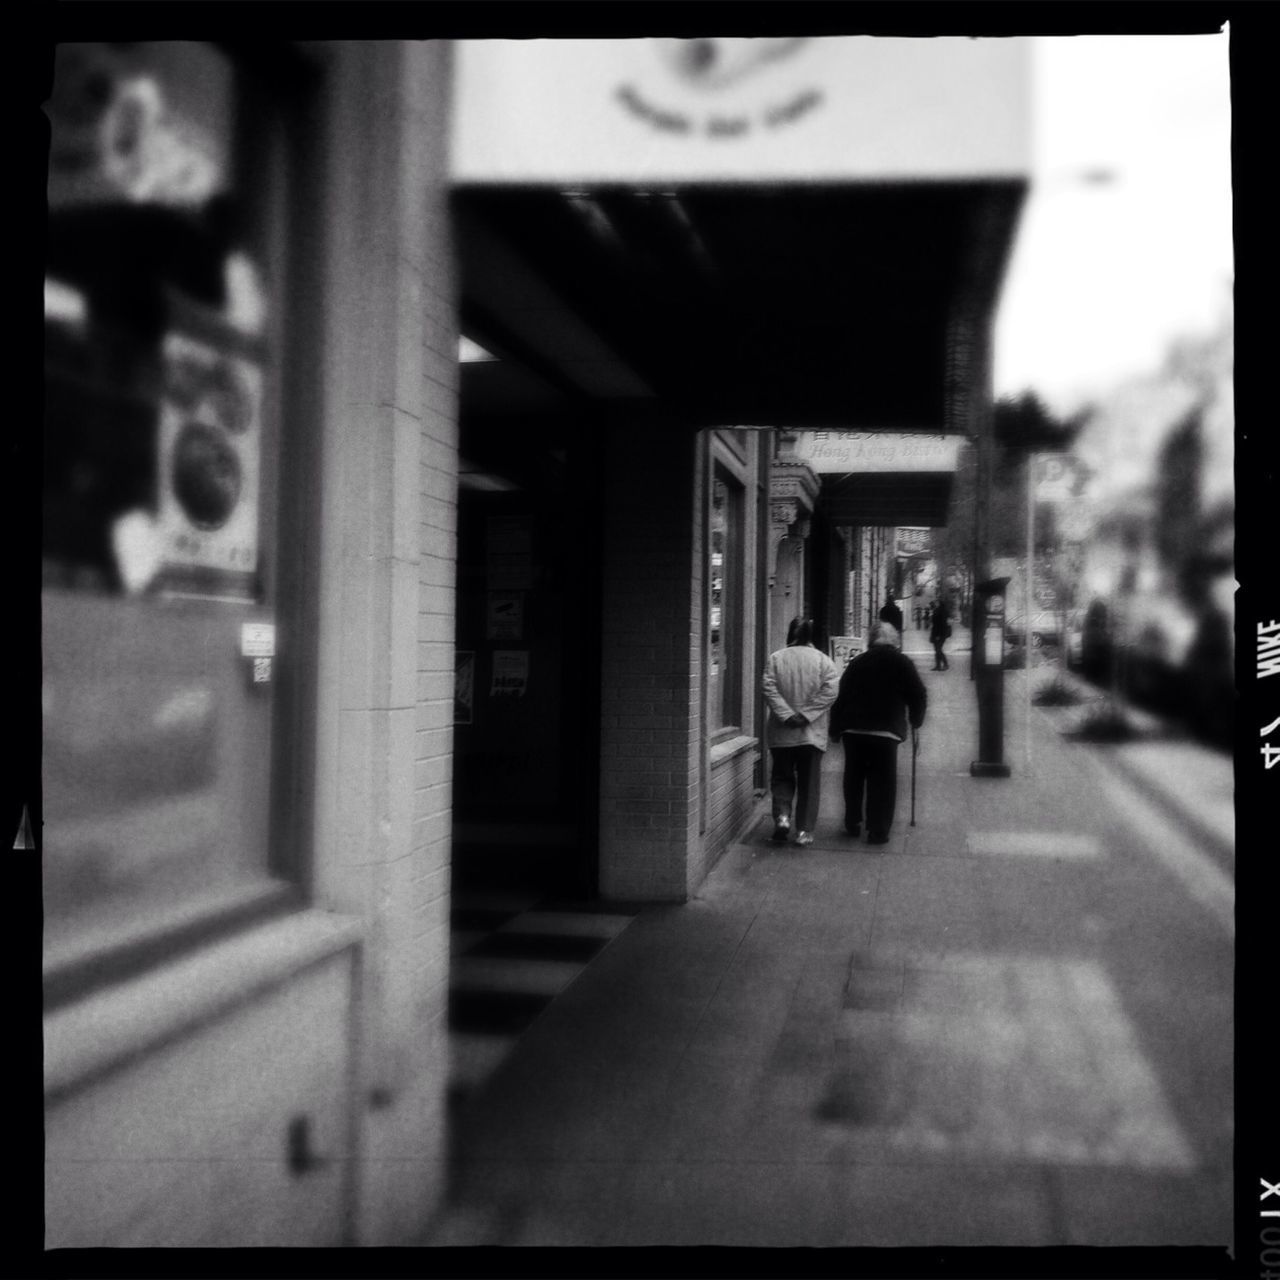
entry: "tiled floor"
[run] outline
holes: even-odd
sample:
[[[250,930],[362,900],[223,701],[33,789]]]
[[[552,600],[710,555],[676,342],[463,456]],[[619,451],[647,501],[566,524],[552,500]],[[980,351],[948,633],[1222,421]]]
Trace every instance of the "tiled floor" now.
[[[459,1100],[483,1084],[501,1064],[524,1030],[631,921],[632,915],[546,900],[531,894],[463,893],[455,895],[452,912],[452,957],[449,1004],[451,1062],[450,1091]]]

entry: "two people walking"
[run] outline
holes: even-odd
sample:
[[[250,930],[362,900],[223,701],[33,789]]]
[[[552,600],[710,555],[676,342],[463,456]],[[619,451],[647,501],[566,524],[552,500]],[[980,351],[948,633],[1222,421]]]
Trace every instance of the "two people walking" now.
[[[796,845],[811,845],[819,808],[822,758],[832,737],[842,741],[845,753],[843,787],[845,831],[856,838],[861,832],[865,815],[868,843],[887,844],[896,805],[896,747],[905,740],[908,721],[914,729],[922,725],[928,700],[923,683],[911,660],[899,651],[899,630],[883,619],[871,627],[869,649],[849,662],[842,675],[827,656],[813,646],[813,620],[797,617],[790,626],[787,646],[769,656],[761,684],[770,713],[765,737],[772,756],[770,780],[775,843],[784,843],[790,835],[793,815],[797,824]]]

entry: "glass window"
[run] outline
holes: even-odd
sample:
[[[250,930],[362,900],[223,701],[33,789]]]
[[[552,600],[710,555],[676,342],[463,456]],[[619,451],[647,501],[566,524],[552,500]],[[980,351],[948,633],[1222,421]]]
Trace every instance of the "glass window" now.
[[[56,55],[48,187],[42,572],[46,969],[259,897],[279,884],[268,857],[273,703],[278,681],[274,562],[278,428],[279,284],[283,187],[282,132],[267,95],[254,89],[225,53],[209,45],[177,43],[61,45]]]
[[[742,487],[723,474],[716,473],[712,486],[708,578],[709,585],[708,624],[709,635],[708,666],[710,729],[714,732],[739,725],[741,718],[741,649],[744,643],[742,620]]]

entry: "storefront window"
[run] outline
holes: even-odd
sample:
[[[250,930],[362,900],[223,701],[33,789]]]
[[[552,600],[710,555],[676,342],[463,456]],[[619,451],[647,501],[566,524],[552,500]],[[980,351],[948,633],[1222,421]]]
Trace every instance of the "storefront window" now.
[[[742,542],[742,488],[725,475],[717,474],[713,481],[712,494],[708,575],[709,587],[709,640],[708,667],[710,726],[712,732],[737,726],[741,717],[740,649],[743,643],[741,572]]]
[[[224,53],[208,45],[182,44],[60,45],[48,111],[51,127],[45,341],[46,390],[42,543],[44,850],[47,968],[272,890],[268,835],[277,644],[273,567],[276,525],[279,222],[283,187],[280,130],[266,102]]]

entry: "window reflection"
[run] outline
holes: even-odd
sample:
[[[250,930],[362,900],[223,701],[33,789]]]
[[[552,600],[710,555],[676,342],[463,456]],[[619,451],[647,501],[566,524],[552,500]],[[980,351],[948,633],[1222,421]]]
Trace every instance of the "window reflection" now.
[[[46,275],[43,548],[44,753],[46,958],[98,947],[272,885],[268,867],[272,685],[256,685],[238,644],[242,621],[270,621],[272,600],[264,574],[276,529],[272,503],[276,432],[267,392],[275,373],[267,263],[280,223],[279,120],[226,55],[208,44],[59,45],[51,98]]]
[[[735,724],[738,716],[736,674],[739,658],[735,648],[741,644],[739,621],[740,609],[736,576],[738,560],[741,554],[739,526],[741,491],[724,477],[717,475],[712,484],[708,578],[709,588],[708,619],[709,646],[708,667],[710,726],[712,731]]]

